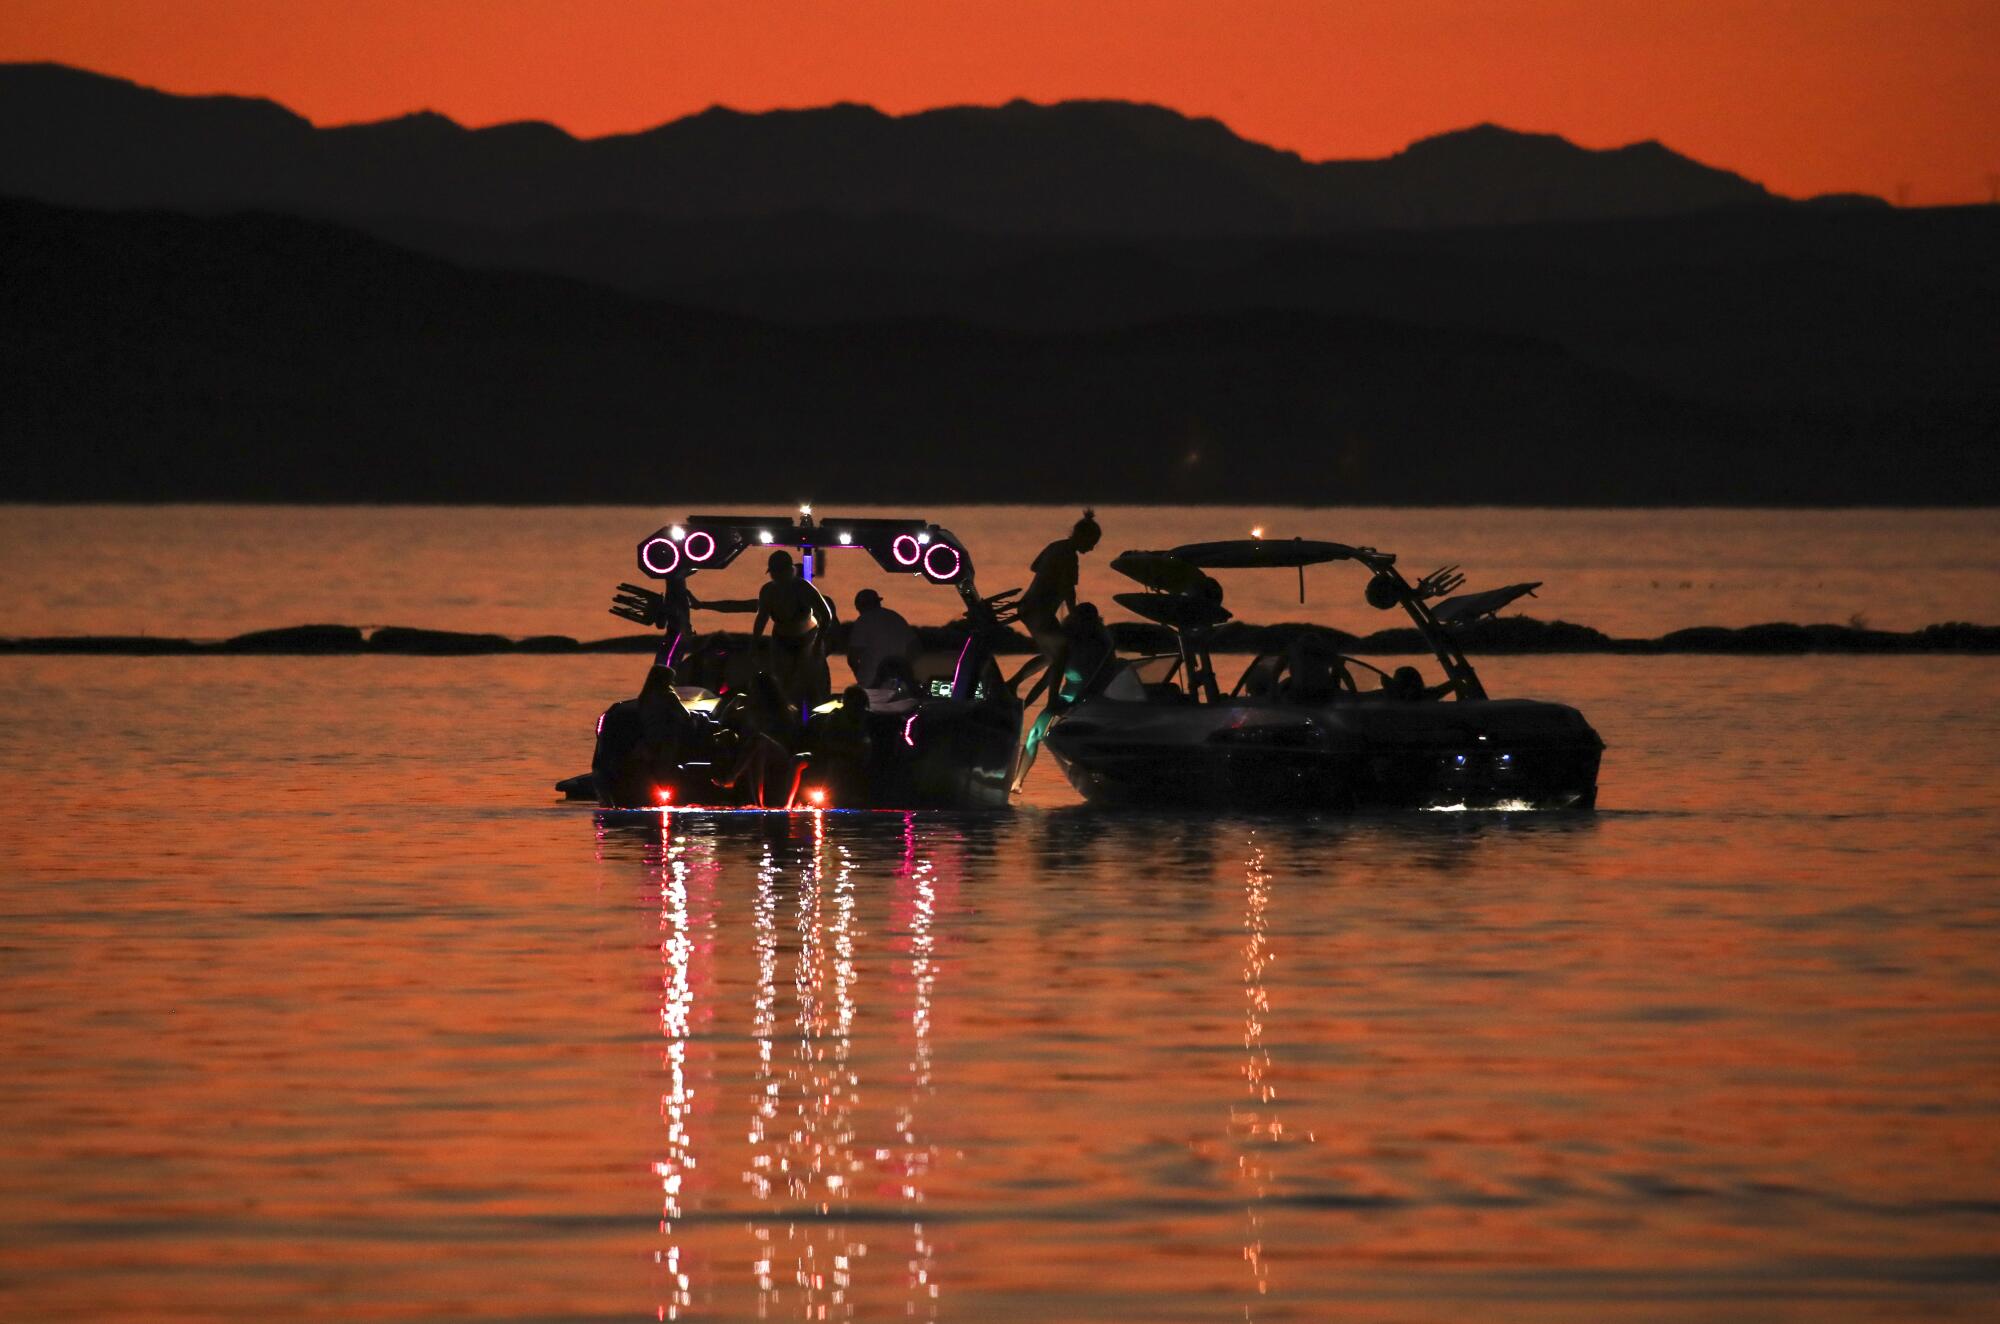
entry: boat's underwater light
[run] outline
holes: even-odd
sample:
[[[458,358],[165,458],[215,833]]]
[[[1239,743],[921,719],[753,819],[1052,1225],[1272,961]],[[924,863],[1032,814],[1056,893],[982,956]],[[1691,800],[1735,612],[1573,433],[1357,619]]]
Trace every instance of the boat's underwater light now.
[[[681,559],[681,550],[671,539],[655,536],[641,546],[640,559],[643,567],[654,576],[665,578],[679,566]]]
[[[1464,812],[1518,812],[1535,810],[1536,806],[1529,801],[1518,799],[1504,799],[1485,804],[1473,805],[1463,802],[1451,804],[1423,806],[1423,812],[1459,813]]]

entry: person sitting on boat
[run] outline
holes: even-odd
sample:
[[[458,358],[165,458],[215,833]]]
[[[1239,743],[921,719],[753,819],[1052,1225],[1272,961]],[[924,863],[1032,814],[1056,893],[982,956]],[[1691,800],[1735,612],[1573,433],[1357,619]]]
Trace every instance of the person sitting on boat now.
[[[1326,640],[1314,634],[1304,634],[1295,639],[1287,650],[1288,674],[1279,686],[1279,697],[1285,702],[1299,704],[1320,704],[1332,701],[1341,691],[1353,688],[1343,660]]]
[[[854,805],[865,789],[865,774],[871,742],[866,718],[871,705],[867,691],[858,685],[849,685],[843,692],[840,704],[832,711],[815,717],[808,732],[812,781],[828,791],[834,805]]]
[[[653,803],[655,786],[677,781],[682,764],[706,744],[705,721],[688,710],[675,688],[675,671],[669,666],[650,667],[638,697],[612,705],[603,716],[591,768],[603,802],[627,805]]]
[[[1031,723],[1017,759],[1012,786],[1018,793],[1049,727],[1064,708],[1094,692],[1101,682],[1108,679],[1105,665],[1114,657],[1115,647],[1108,628],[1094,602],[1078,602],[1061,625],[1061,653],[1024,699],[1024,708],[1032,705],[1044,685],[1052,687],[1051,703]]]
[[[722,772],[715,780],[718,786],[729,791],[740,788],[740,799],[764,807],[784,804],[788,786],[797,780],[798,761],[794,747],[800,731],[796,713],[771,676],[759,672],[745,689],[731,695],[717,713],[725,732],[716,761]]]
[[[879,593],[872,589],[863,588],[854,597],[855,617],[846,632],[847,659],[856,683],[863,687],[877,687],[882,666],[893,659],[909,662],[920,649],[920,637],[901,614],[885,606]]]
[[[767,622],[772,628],[770,660],[766,670],[776,682],[780,693],[792,704],[809,706],[824,701],[831,689],[823,649],[823,631],[834,624],[834,616],[825,599],[810,582],[800,577],[789,551],[773,550],[767,562],[769,582],[760,590],[752,634],[760,647]]]
[[[1114,652],[1113,642],[1108,628],[1095,604],[1087,601],[1078,603],[1064,621],[1062,631],[1065,645],[1063,694],[1057,708],[1062,707],[1090,692],[1102,669]]]
[[[1032,563],[1033,580],[1017,602],[1018,619],[1030,632],[1047,672],[1051,708],[1059,703],[1067,642],[1062,632],[1058,611],[1065,613],[1075,609],[1080,573],[1080,556],[1094,549],[1103,535],[1092,510],[1086,509],[1067,537],[1048,544]],[[1030,672],[1032,662],[1015,675],[1012,684],[1018,685]]]
[[[913,705],[921,693],[911,660],[902,656],[890,656],[879,665],[875,674],[875,684],[864,689],[871,709],[878,711],[891,708],[901,711]]]

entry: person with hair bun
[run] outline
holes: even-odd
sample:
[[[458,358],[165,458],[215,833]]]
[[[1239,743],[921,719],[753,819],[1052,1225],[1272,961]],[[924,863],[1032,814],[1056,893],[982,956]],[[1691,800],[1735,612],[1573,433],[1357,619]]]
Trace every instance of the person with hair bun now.
[[[1075,609],[1080,572],[1080,556],[1096,548],[1102,535],[1093,510],[1086,509],[1067,537],[1049,543],[1032,563],[1033,580],[1018,600],[1018,617],[1033,637],[1042,661],[1046,664],[1050,709],[1059,706],[1067,643],[1058,609],[1065,615]],[[1014,677],[1017,686],[1032,667],[1032,662]]]

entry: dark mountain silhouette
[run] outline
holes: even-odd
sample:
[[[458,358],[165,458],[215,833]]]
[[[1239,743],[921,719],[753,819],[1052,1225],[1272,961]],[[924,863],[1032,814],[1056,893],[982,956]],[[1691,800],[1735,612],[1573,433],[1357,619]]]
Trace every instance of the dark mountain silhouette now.
[[[1306,234],[1357,228],[1458,226],[1676,213],[1774,202],[1762,186],[1645,143],[1603,152],[1488,125],[1424,140],[1387,159],[1314,163],[1240,138],[1220,123],[1153,106],[1109,101],[948,108],[895,117],[855,104],[752,115],[717,108],[640,133],[581,140],[542,123],[469,130],[430,112],[369,124],[320,129],[268,100],[176,96],[60,65],[0,65],[0,192],[73,205],[212,211],[254,208],[371,224],[388,220],[511,228],[599,214],[674,222],[815,212],[841,217],[922,216],[984,233],[1142,236]]]
[[[2000,471],[1989,460],[2000,412],[1993,393],[1936,404],[1830,409],[1695,400],[1588,361],[1545,338],[1298,310],[1235,309],[1095,329],[1023,331],[913,318],[798,327],[639,299],[563,278],[463,269],[330,224],[280,217],[91,212],[0,200],[0,434],[8,438],[0,489],[4,499],[213,499],[684,502],[781,491],[832,500],[1105,500],[1543,504],[1986,503],[2000,498]]]
[[[1582,359],[1697,399],[1803,405],[1886,404],[1992,396],[2000,385],[2000,209],[1757,208],[1679,216],[1454,230],[1380,231],[1303,238],[1131,239],[980,235],[921,217],[848,218],[801,213],[731,222],[658,223],[635,217],[582,217],[513,231],[409,224],[376,227],[407,246],[487,267],[553,271],[704,307],[801,324],[923,316],[1031,331],[1106,329],[1175,316],[1285,307],[1552,340]]]

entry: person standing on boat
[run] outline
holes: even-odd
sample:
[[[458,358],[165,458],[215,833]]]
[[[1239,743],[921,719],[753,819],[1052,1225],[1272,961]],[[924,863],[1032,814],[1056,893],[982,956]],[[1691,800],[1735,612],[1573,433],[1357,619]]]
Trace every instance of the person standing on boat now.
[[[830,689],[823,649],[823,632],[834,624],[833,612],[815,586],[800,576],[789,552],[773,550],[767,562],[769,582],[760,590],[752,634],[755,645],[761,648],[766,624],[771,626],[770,659],[766,669],[788,702],[795,704],[814,704],[825,701]]]
[[[1068,642],[1063,630],[1063,617],[1075,609],[1080,572],[1080,556],[1093,550],[1102,538],[1093,510],[1086,509],[1067,537],[1048,544],[1032,563],[1033,580],[1018,601],[1018,618],[1031,634],[1046,668],[1050,707],[1058,707]],[[1014,677],[1016,686],[1031,670],[1032,662]]]
[[[885,606],[878,591],[864,588],[854,597],[855,617],[848,627],[846,636],[847,658],[857,684],[863,687],[878,686],[881,666],[892,659],[900,659],[906,663],[913,661],[921,646],[919,635],[901,614]]]

